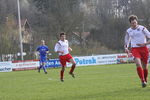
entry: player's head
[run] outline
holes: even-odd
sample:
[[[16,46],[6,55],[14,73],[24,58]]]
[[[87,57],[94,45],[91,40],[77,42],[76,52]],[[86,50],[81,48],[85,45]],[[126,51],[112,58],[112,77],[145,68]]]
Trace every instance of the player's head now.
[[[66,38],[66,34],[63,32],[61,32],[60,35],[60,40],[64,41]]]
[[[130,15],[129,18],[129,20],[131,27],[136,28],[138,24],[138,17],[135,15]]]
[[[41,40],[41,45],[45,45],[45,40]]]

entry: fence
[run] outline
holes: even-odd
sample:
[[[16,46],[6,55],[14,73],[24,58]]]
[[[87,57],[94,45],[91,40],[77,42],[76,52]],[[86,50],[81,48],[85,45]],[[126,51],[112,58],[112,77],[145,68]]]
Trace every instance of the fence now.
[[[128,63],[132,63],[133,61],[133,57],[127,57],[127,55],[125,54],[110,54],[106,55],[100,55],[88,56],[84,56],[74,57],[75,63],[76,61],[77,66],[81,66],[98,65],[115,64]],[[4,62],[0,62],[0,72],[6,72],[10,71],[14,70],[12,71],[25,70],[29,70],[38,69],[36,68],[40,66],[38,65],[40,65],[38,60],[26,60],[24,61],[20,61]],[[46,67],[49,68],[57,68],[61,66],[59,59],[51,59],[46,61]],[[69,67],[72,65],[69,63],[67,63],[67,67]]]

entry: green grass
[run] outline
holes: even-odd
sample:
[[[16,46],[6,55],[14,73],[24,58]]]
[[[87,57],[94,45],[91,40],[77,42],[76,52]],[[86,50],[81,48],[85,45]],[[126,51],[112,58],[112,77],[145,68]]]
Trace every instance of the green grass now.
[[[150,86],[149,86],[145,88],[141,88],[141,86],[140,81],[137,75],[135,70],[135,66],[132,64],[122,64],[118,65],[107,65],[93,66],[89,66],[77,67],[75,73],[76,73],[76,77],[75,79],[73,78],[68,74],[69,68],[66,69],[65,74],[65,81],[60,83],[59,78],[59,73],[60,69],[52,69],[48,70],[48,74],[46,75],[41,71],[42,72],[38,74],[36,70],[28,71],[20,71],[4,73],[0,73],[0,100],[149,100],[150,98]]]

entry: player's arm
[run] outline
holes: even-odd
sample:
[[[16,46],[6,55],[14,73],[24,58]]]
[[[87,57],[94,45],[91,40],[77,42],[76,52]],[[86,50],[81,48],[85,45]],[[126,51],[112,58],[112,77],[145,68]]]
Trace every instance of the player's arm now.
[[[150,38],[150,33],[147,29],[147,28],[144,27],[142,31],[143,31],[147,38]]]
[[[47,47],[46,53],[48,54],[49,52],[49,48]]]
[[[36,52],[36,54],[39,54],[40,47],[37,47]]]
[[[49,48],[48,47],[46,48],[47,60],[50,60],[49,55],[51,55],[49,51]]]
[[[142,44],[136,44],[139,46],[143,47],[150,44],[150,41],[147,42]]]
[[[70,51],[72,51],[72,48],[70,47],[67,49]]]
[[[69,47],[68,39],[67,41],[68,45],[68,50],[71,51],[73,50],[71,49],[73,48]]]
[[[150,33],[147,29],[147,28],[144,27],[143,30],[142,30],[147,38],[150,38]],[[142,47],[150,44],[150,41],[147,42],[142,44],[137,44],[137,45]]]
[[[54,50],[54,51],[58,53],[63,53],[61,54],[65,53],[62,51],[60,51],[59,47],[60,49],[60,44],[56,43]]]
[[[130,38],[129,34],[130,33],[126,32],[125,38],[124,41],[125,39],[124,49],[128,56],[132,56],[129,54],[131,54],[129,50]]]
[[[37,46],[36,51],[39,51],[41,49],[38,47]]]
[[[41,53],[38,51],[34,52],[38,55]]]

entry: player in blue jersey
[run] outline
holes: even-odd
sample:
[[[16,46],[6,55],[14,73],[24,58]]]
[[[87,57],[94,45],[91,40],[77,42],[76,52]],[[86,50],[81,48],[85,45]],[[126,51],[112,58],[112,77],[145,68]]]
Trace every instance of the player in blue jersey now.
[[[40,60],[40,67],[38,68],[38,72],[40,72],[40,70],[42,67],[45,73],[46,74],[47,74],[46,67],[45,68],[45,63],[47,59],[47,53],[49,53],[49,48],[45,45],[45,41],[43,40],[41,40],[41,45],[37,47],[36,51],[39,52]]]

